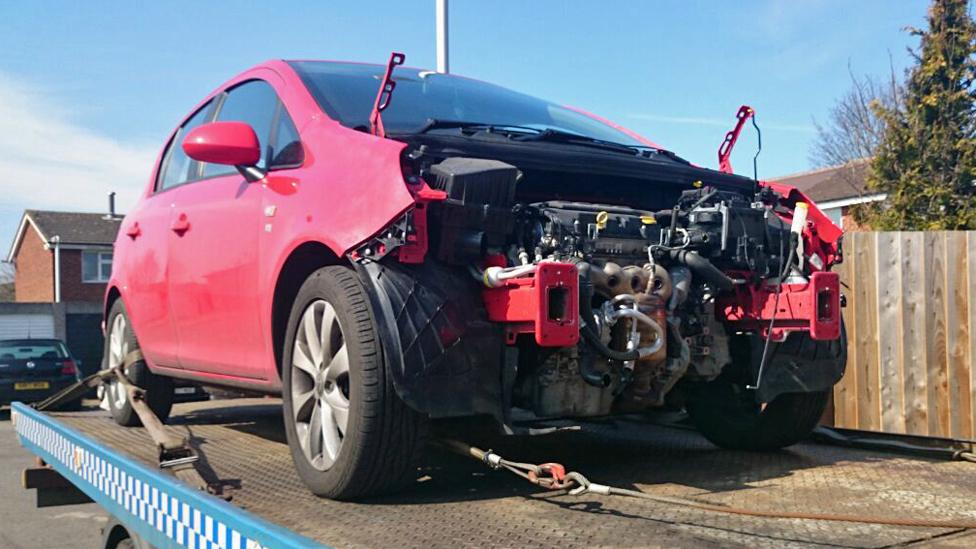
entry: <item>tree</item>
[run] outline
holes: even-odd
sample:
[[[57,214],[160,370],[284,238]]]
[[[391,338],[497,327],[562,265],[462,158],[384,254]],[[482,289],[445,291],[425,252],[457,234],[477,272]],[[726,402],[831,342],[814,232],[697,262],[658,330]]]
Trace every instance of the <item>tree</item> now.
[[[871,158],[884,136],[885,124],[872,107],[875,101],[888,108],[895,108],[899,94],[898,86],[893,72],[889,81],[884,83],[871,77],[858,77],[849,69],[851,87],[831,108],[826,126],[814,121],[817,134],[810,156],[811,163],[816,167],[828,167],[846,165],[859,160]]]
[[[976,94],[973,87],[976,74],[976,27],[968,12],[968,0],[935,0],[928,11],[928,30],[909,29],[912,34],[920,37],[920,47],[912,53],[916,64],[908,73],[903,96],[893,107],[876,102],[871,106],[884,125],[884,135],[876,149],[868,179],[868,186],[872,191],[888,193],[886,204],[866,212],[869,223],[875,228],[885,230],[947,230],[976,229]]]

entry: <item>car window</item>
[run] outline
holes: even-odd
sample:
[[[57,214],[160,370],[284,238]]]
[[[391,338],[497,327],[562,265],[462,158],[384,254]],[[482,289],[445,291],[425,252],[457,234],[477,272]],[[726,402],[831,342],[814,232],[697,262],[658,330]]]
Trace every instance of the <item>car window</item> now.
[[[35,359],[62,359],[67,357],[67,353],[62,343],[51,341],[23,340],[19,341],[0,341],[0,359],[14,360]]]
[[[383,123],[387,133],[411,133],[424,126],[428,120],[458,121],[487,124],[524,126],[539,129],[551,128],[607,141],[631,145],[642,145],[631,135],[575,110],[491,84],[467,78],[400,67],[395,72],[396,89],[388,109],[383,112]],[[385,67],[376,65],[309,61],[290,62],[319,105],[331,118],[350,128],[364,130],[369,129],[369,117]]]
[[[266,82],[259,80],[252,80],[239,85],[229,90],[227,95],[220,107],[216,119],[218,121],[238,121],[248,123],[254,130],[260,142],[262,153],[257,165],[260,169],[266,167],[270,156],[269,139],[276,109],[279,101],[274,89]],[[236,169],[232,166],[217,164],[204,164],[202,174],[203,178],[232,173],[236,173]]]
[[[281,104],[279,113],[279,117],[272,140],[271,159],[268,165],[271,168],[298,166],[304,161],[304,151],[296,128],[286,109]]]
[[[212,101],[210,101],[199,110],[177,131],[164,154],[158,179],[157,190],[163,190],[196,178],[188,175],[191,164],[191,160],[184,152],[181,145],[183,137],[194,128],[210,120]]]

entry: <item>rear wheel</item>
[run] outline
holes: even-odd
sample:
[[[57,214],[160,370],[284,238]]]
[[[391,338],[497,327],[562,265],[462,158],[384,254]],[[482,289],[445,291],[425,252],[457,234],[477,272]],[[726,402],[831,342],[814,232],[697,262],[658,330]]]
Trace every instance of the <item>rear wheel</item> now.
[[[425,419],[401,401],[386,374],[381,348],[364,288],[348,268],[332,266],[315,271],[303,284],[293,304],[286,336],[282,370],[284,412],[286,436],[298,474],[314,494],[335,499],[351,499],[389,491],[414,478],[416,458],[424,442]]]
[[[146,402],[155,415],[162,421],[167,421],[173,402],[173,379],[153,374],[144,361],[138,361],[128,366],[124,371],[130,381],[146,391]],[[104,355],[106,359],[106,367],[111,370],[121,364],[129,353],[140,348],[130,324],[123,302],[119,299],[115,301],[108,316]],[[121,426],[137,426],[141,423],[129,400],[127,393],[122,385],[113,380],[107,383],[104,393],[114,420]]]

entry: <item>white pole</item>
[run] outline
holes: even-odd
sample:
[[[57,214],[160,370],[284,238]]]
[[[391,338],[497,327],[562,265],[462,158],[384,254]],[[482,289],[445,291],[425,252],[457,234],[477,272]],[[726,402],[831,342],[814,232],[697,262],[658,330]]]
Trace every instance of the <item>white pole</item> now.
[[[60,246],[60,235],[53,236],[54,250],[54,298],[55,303],[61,303],[61,283]]]
[[[436,52],[437,72],[442,73],[449,73],[449,48],[448,44],[449,40],[448,33],[448,0],[436,0]]]

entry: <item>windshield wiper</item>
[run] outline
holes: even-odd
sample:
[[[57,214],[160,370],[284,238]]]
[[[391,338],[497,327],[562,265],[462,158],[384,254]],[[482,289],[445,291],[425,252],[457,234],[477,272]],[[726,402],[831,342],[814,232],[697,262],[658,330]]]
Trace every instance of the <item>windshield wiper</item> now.
[[[428,118],[423,126],[409,133],[414,134],[423,134],[432,130],[443,129],[459,129],[464,133],[473,133],[478,130],[488,133],[502,135],[514,141],[532,141],[562,143],[589,147],[643,157],[648,157],[652,154],[658,154],[683,163],[688,162],[669,151],[646,145],[631,145],[603,140],[583,135],[551,128],[540,128],[513,124],[491,123]]]
[[[491,133],[497,133],[509,136],[513,133],[504,130],[515,130],[520,133],[531,132],[532,134],[539,133],[541,130],[531,127],[508,124],[489,123],[428,118],[424,125],[409,133],[416,134],[423,134],[436,129],[452,129],[471,130],[476,130],[485,131]]]
[[[514,140],[523,141],[540,141],[564,143],[598,148],[635,155],[641,154],[642,147],[638,147],[599,139],[570,132],[563,131],[550,128],[547,128],[535,134],[513,137]]]

